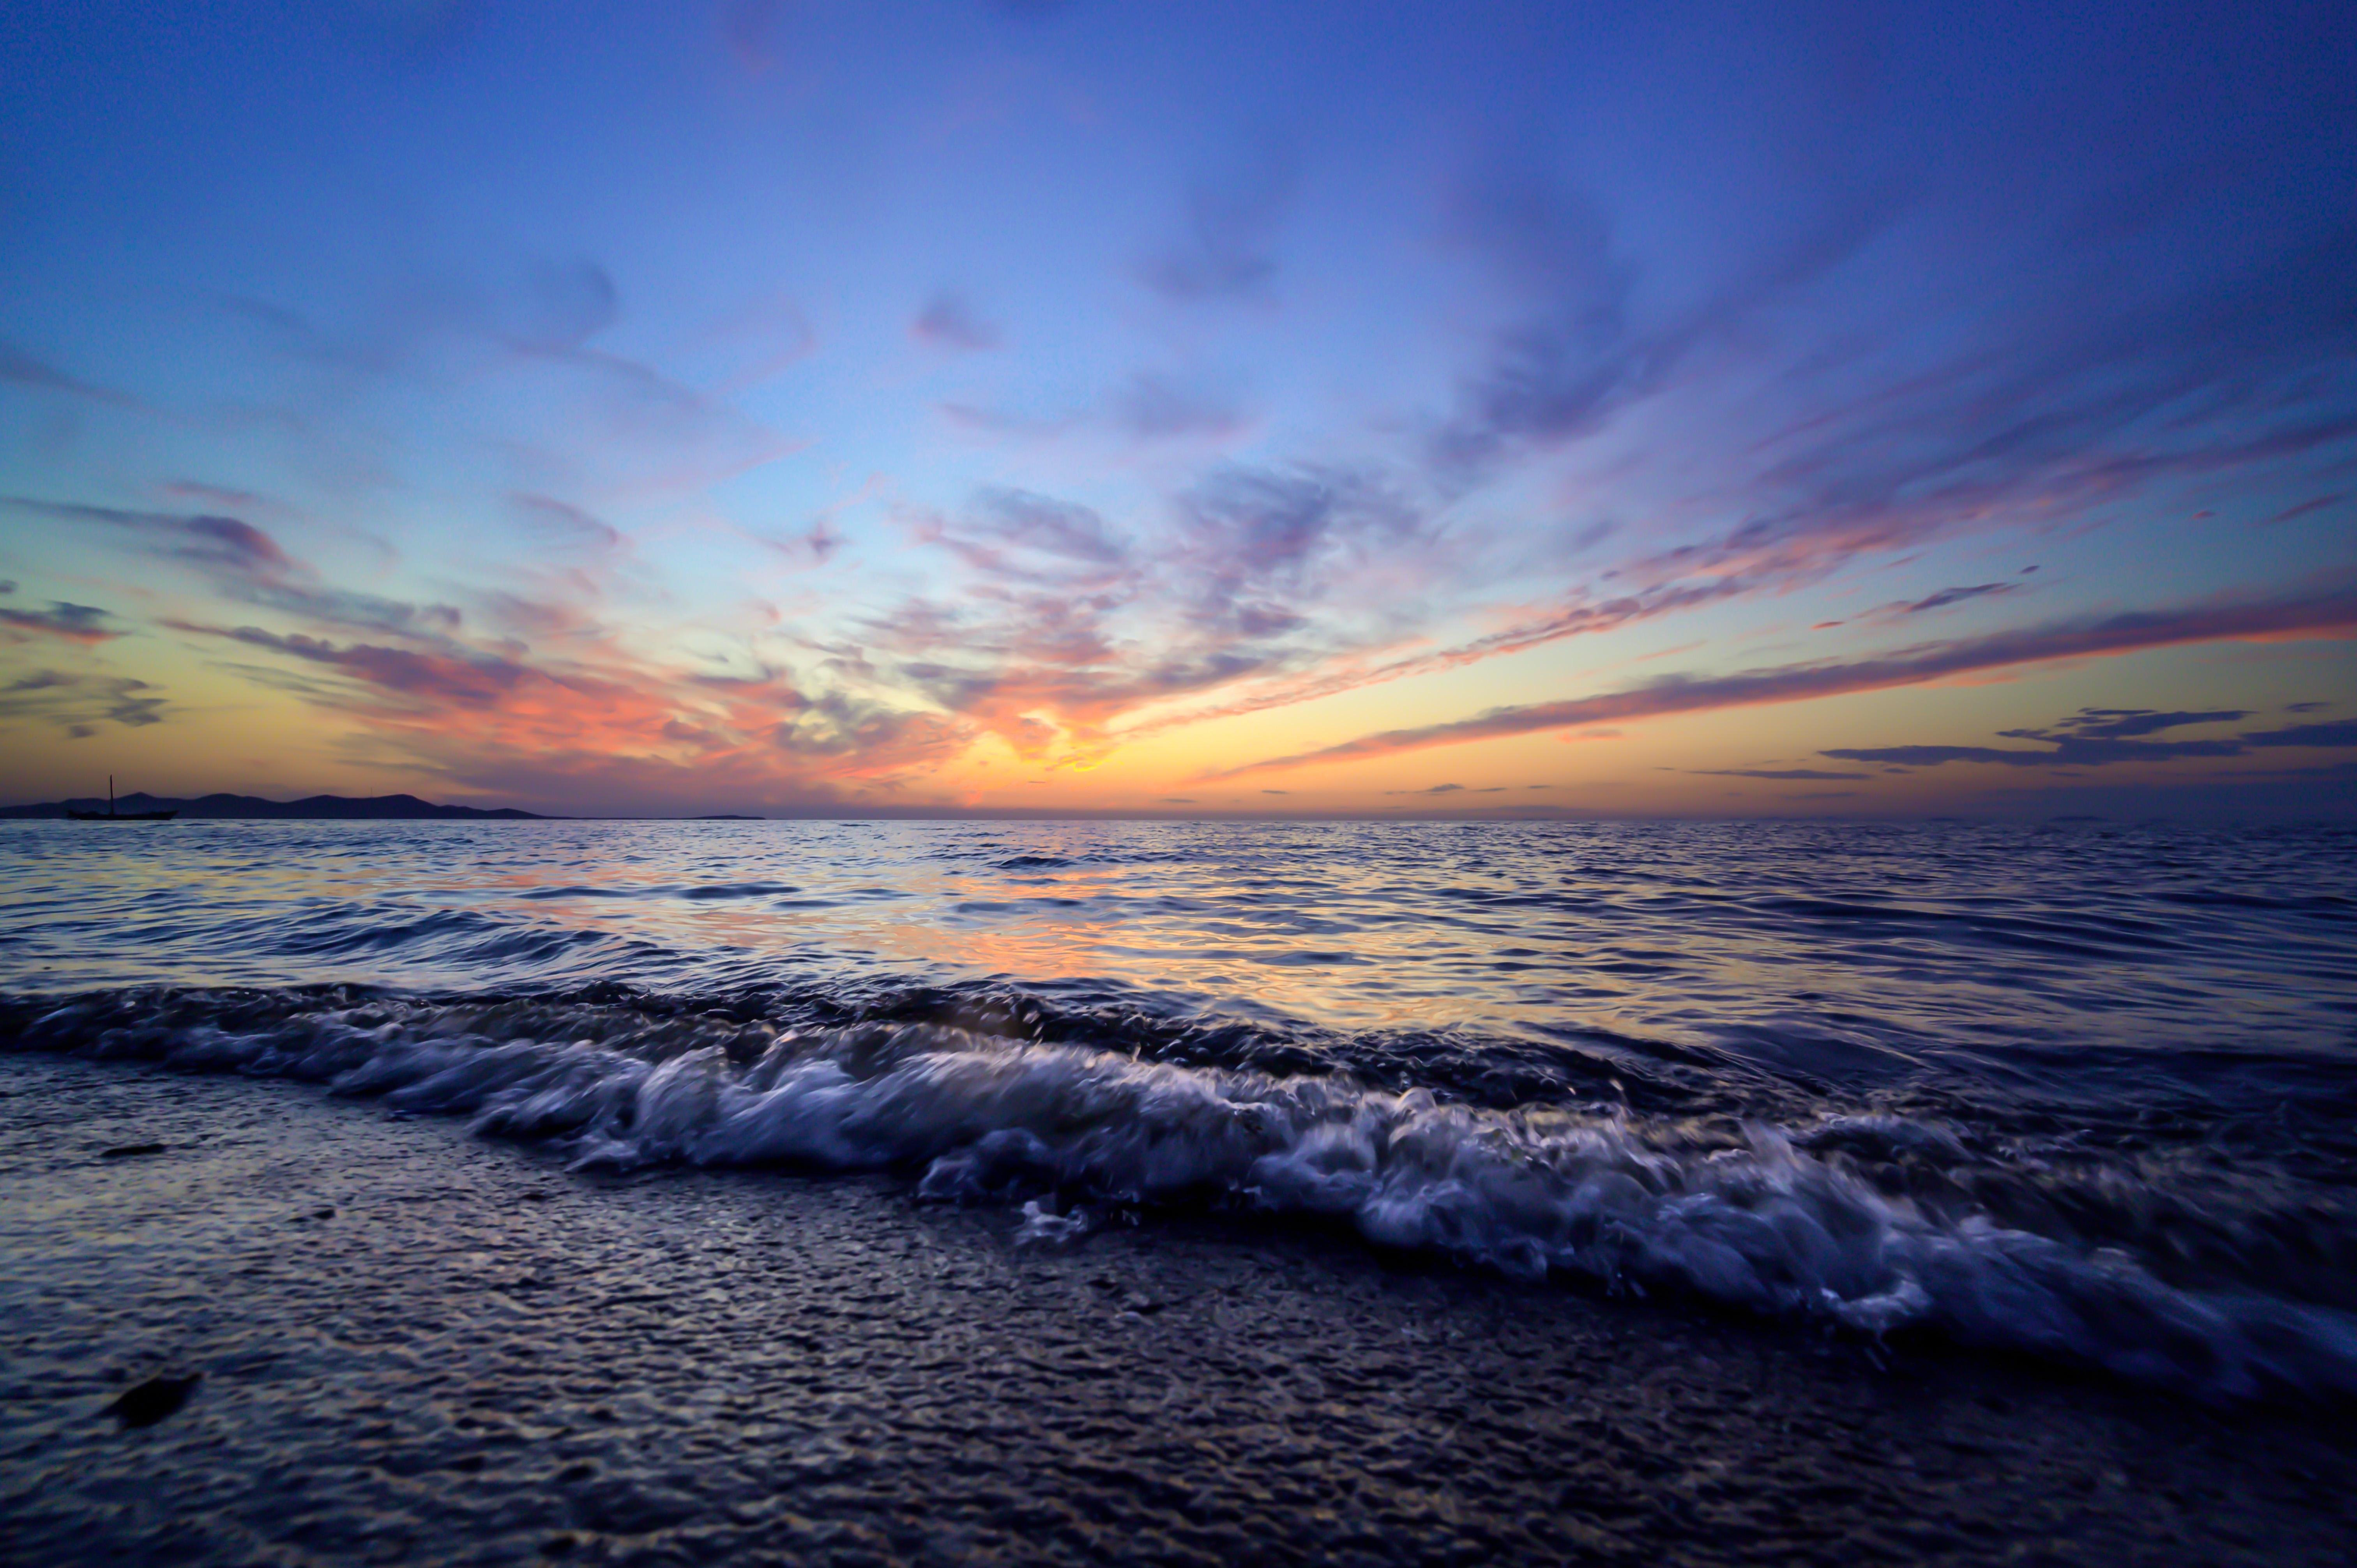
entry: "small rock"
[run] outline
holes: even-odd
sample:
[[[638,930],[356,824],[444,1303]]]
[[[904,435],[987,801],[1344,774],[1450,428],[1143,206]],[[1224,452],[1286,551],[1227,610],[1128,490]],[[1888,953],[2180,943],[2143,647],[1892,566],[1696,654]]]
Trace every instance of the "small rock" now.
[[[156,1423],[178,1411],[202,1378],[202,1373],[192,1373],[184,1377],[156,1376],[134,1386],[104,1407],[104,1412],[116,1415],[125,1427],[145,1427]]]
[[[311,1218],[317,1219],[327,1219],[334,1217],[338,1211],[332,1207],[326,1207],[314,1211]]]
[[[562,1534],[551,1538],[543,1543],[540,1550],[544,1555],[551,1557],[564,1557],[575,1551],[578,1543],[576,1538],[567,1534]]]
[[[106,1148],[100,1157],[109,1159],[149,1155],[167,1152],[168,1145],[159,1142],[122,1145]]]

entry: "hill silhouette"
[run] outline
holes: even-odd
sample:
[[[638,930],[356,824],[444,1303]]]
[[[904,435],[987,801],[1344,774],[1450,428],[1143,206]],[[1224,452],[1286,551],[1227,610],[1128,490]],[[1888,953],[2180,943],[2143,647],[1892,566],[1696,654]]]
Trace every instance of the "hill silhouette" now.
[[[116,797],[114,810],[124,813],[171,811],[187,820],[545,820],[538,814],[511,808],[487,809],[432,803],[408,793],[353,799],[326,794],[284,802],[249,795],[217,793],[193,799],[166,798],[140,792]],[[79,798],[64,800],[0,808],[0,819],[63,818],[69,810],[106,811],[109,802],[103,798]]]

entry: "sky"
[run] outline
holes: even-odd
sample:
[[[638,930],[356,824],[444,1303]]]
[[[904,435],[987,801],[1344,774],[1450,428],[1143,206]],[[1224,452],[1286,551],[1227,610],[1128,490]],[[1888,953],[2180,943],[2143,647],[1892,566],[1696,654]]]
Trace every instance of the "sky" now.
[[[10,5],[0,26],[0,798],[149,792],[391,793],[576,814],[2357,815],[2357,16],[2344,5],[1159,3],[1156,0],[311,1],[276,5]]]

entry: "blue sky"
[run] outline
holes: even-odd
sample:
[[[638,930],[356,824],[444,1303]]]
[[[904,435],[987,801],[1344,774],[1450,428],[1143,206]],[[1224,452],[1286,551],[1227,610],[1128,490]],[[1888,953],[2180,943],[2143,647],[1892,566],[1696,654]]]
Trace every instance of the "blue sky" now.
[[[2350,810],[2357,601],[2357,27],[2334,8],[1016,4],[350,4],[25,7],[0,23],[0,786],[14,799],[89,792],[110,771],[162,792],[399,789],[564,811],[1470,811],[1714,813]]]

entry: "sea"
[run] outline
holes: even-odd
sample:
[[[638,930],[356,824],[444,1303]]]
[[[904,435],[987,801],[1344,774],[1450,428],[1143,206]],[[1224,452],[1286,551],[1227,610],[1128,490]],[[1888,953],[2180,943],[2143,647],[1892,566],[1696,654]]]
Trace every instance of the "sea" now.
[[[694,1165],[897,1182],[907,1201],[1001,1210],[1026,1246],[1072,1248],[1105,1227],[1232,1226],[1239,1243],[1299,1225],[1388,1255],[1601,1297],[1684,1299],[1796,1334],[1914,1340],[2221,1402],[2357,1396],[2357,828],[2107,823],[752,821],[748,822],[0,823],[0,1066],[62,1054],[128,1064],[120,1070],[294,1079],[607,1173]]]

